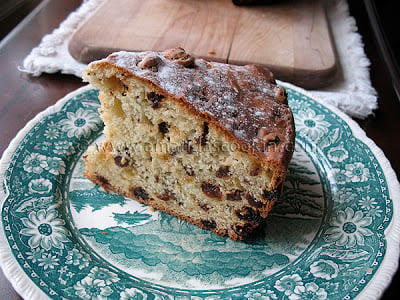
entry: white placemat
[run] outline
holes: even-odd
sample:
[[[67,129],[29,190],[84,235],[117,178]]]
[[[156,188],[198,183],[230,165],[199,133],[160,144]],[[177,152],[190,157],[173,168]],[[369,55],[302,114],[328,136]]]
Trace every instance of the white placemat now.
[[[325,5],[339,59],[340,69],[334,83],[323,89],[310,91],[313,96],[320,98],[338,108],[353,117],[364,118],[372,114],[377,107],[377,94],[371,84],[369,70],[370,62],[365,53],[361,36],[358,32],[355,20],[349,13],[347,0],[324,0]],[[105,0],[84,0],[81,6],[67,17],[52,33],[44,36],[40,44],[32,50],[30,54],[24,59],[21,71],[30,73],[34,76],[38,76],[43,73],[53,73],[58,72],[76,75],[80,78],[85,65],[76,61],[68,52],[68,42],[70,37],[74,32]]]

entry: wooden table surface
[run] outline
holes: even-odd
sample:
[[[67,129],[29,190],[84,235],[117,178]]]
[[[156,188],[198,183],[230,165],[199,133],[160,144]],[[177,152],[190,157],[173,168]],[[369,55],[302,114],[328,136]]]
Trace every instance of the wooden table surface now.
[[[82,3],[78,0],[48,0],[42,2],[37,10],[26,18],[0,43],[0,68],[1,72],[0,87],[0,146],[0,155],[4,152],[12,139],[24,125],[36,115],[54,103],[68,93],[84,85],[80,78],[59,74],[45,74],[38,77],[33,77],[18,70],[26,56],[40,41],[43,36],[56,28],[67,15]],[[400,137],[400,102],[395,93],[391,83],[390,78],[375,43],[371,29],[368,23],[362,0],[353,0],[349,2],[351,14],[355,17],[364,42],[367,55],[371,61],[371,79],[379,97],[379,106],[374,115],[365,120],[357,120],[360,126],[365,130],[367,134],[383,151],[391,163],[398,177],[400,173]],[[0,299],[20,299],[0,270]],[[400,272],[397,272],[391,284],[383,295],[382,299],[395,299],[400,289]]]

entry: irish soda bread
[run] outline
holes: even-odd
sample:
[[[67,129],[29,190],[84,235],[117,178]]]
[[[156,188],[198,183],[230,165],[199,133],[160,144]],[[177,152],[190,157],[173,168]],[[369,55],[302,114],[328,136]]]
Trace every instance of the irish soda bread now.
[[[237,66],[194,59],[180,47],[162,52],[116,52],[102,60],[91,63],[84,72],[84,79],[100,90],[101,116],[105,124],[104,133],[106,138],[102,145],[90,148],[86,157],[85,176],[106,190],[111,190],[223,236],[228,236],[235,241],[245,239],[266,217],[280,194],[288,165],[293,152],[295,133],[292,113],[287,104],[287,97],[284,88],[277,86],[271,73],[260,67],[252,65]]]

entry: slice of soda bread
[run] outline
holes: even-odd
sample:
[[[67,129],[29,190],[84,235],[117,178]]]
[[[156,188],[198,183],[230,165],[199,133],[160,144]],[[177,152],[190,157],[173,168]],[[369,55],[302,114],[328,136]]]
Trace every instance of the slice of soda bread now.
[[[85,176],[106,190],[111,190],[220,235],[236,240],[244,240],[266,218],[274,203],[279,198],[289,162],[292,156],[295,142],[295,131],[292,112],[288,106],[284,87],[277,86],[272,73],[262,67],[253,65],[237,66],[194,59],[180,47],[162,52],[116,52],[102,60],[91,63],[84,72],[84,79],[100,90],[101,117],[105,125],[104,131],[105,139],[102,145],[91,147],[87,152]]]

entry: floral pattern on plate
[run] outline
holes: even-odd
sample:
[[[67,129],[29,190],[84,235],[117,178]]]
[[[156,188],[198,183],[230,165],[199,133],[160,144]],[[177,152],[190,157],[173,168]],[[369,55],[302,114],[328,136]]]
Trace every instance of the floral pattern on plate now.
[[[383,169],[373,152],[366,144],[355,137],[348,123],[324,105],[288,85],[288,98],[295,117],[297,135],[295,152],[289,168],[282,197],[257,235],[247,242],[236,242],[225,239],[113,193],[108,194],[83,177],[83,156],[87,148],[101,138],[103,126],[98,114],[97,91],[87,88],[66,99],[56,109],[36,120],[17,142],[4,174],[4,190],[8,191],[2,205],[2,228],[13,257],[33,285],[50,298],[121,299],[328,299],[332,297],[350,299],[363,293],[381,265],[387,251],[385,231],[393,221],[393,203]]]

